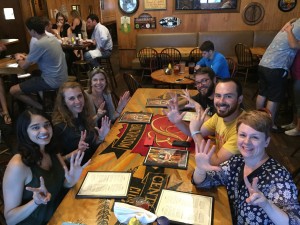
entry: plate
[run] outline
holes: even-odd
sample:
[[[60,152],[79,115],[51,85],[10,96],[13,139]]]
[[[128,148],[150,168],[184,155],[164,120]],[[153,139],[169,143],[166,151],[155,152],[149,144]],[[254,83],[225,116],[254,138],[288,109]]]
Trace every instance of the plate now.
[[[181,24],[181,20],[179,18],[175,17],[165,17],[163,18],[159,21],[159,22],[161,26],[168,28],[172,28],[180,25]]]

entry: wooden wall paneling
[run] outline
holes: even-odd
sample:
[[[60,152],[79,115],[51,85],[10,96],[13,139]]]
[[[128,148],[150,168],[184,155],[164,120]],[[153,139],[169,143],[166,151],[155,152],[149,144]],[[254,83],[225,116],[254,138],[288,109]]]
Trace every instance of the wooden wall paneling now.
[[[291,12],[283,12],[278,9],[278,1],[260,0],[259,3],[263,5],[265,10],[265,15],[263,19],[259,24],[252,26],[245,24],[242,19],[242,15],[244,8],[253,0],[241,0],[240,9],[240,13],[222,13],[200,14],[201,13],[187,14],[173,12],[174,0],[167,0],[167,10],[155,11],[144,11],[144,1],[140,0],[139,3],[139,7],[136,13],[130,16],[131,28],[131,32],[125,34],[120,31],[120,19],[123,15],[116,4],[116,17],[118,36],[118,41],[119,49],[124,50],[124,55],[127,59],[122,58],[122,62],[119,63],[122,68],[129,68],[130,62],[136,55],[130,53],[135,50],[136,44],[136,34],[141,33],[164,33],[187,32],[212,31],[222,31],[227,30],[231,31],[242,30],[280,30],[283,25],[289,20],[296,17],[299,17],[300,11],[300,7],[295,7]],[[141,30],[134,30],[134,19],[143,13],[148,13],[154,17],[156,17],[157,25],[157,29]],[[158,23],[161,18],[168,16],[174,16],[180,18],[182,22],[180,26],[173,28],[163,28]],[[129,54],[125,54],[127,50]]]

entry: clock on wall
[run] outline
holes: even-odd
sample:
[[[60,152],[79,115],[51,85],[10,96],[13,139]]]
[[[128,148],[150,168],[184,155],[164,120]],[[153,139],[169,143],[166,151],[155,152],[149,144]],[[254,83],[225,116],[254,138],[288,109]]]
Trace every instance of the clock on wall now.
[[[119,9],[123,12],[121,13],[128,14],[132,14],[136,12],[138,8],[139,4],[139,0],[118,0]]]
[[[246,7],[244,9],[242,16],[244,23],[248,24],[249,25],[255,25],[259,23],[263,18],[265,13],[263,6],[260,3],[254,2],[247,4]]]

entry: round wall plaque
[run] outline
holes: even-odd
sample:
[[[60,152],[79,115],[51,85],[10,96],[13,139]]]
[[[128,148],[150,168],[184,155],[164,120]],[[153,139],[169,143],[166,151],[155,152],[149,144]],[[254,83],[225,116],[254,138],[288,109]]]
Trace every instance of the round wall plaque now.
[[[244,23],[248,24],[249,25],[253,25],[257,24],[263,19],[265,12],[263,6],[259,3],[255,2],[251,2],[253,3],[250,3],[245,7],[242,15]]]

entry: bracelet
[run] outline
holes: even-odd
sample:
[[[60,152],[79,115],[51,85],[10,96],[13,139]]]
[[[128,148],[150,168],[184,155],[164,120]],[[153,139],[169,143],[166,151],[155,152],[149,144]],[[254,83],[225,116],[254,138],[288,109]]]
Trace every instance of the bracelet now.
[[[33,200],[36,206],[37,205],[38,206],[42,204],[37,204],[34,199]]]
[[[199,130],[197,131],[195,131],[191,133],[191,135],[192,137],[197,134],[201,134],[201,131]]]

